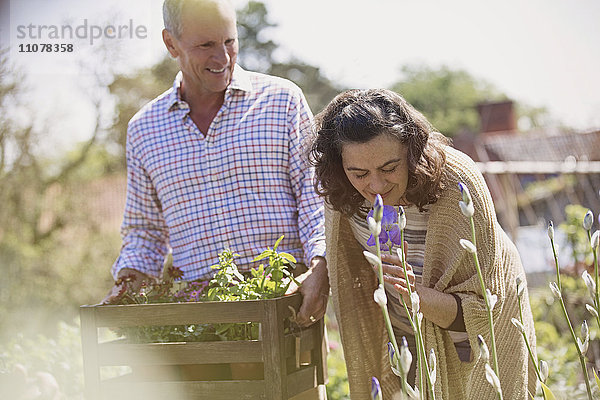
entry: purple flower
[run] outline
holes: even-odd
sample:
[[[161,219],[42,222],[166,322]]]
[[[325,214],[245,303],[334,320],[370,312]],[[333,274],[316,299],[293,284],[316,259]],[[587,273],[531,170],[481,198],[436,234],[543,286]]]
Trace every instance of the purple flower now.
[[[374,400],[380,400],[382,399],[382,395],[380,385],[378,380],[376,377],[372,377],[371,388],[371,399]]]
[[[398,220],[398,213],[393,206],[384,205],[382,214],[381,225],[382,229],[378,239],[383,250],[389,250],[388,242],[398,245],[401,245],[401,234],[400,229],[397,224]],[[367,241],[367,245],[371,246],[375,246],[375,240],[372,234]],[[372,217],[375,212],[372,210],[368,213],[367,218]]]
[[[382,216],[383,201],[381,195],[377,194],[374,202],[373,209],[374,213],[372,215],[374,218],[377,223],[381,220]]]

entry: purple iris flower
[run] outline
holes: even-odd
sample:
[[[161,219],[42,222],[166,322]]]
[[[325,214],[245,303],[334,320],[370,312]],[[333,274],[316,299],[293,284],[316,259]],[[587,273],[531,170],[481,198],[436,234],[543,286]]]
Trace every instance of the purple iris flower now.
[[[383,214],[381,222],[381,231],[379,238],[380,245],[383,250],[389,250],[388,243],[390,242],[397,245],[401,245],[401,233],[397,224],[398,218],[398,212],[393,206],[385,205],[383,207]],[[367,245],[371,246],[375,246],[375,240],[372,234],[367,241]],[[373,216],[373,209],[367,214],[367,219]]]
[[[374,400],[380,400],[382,399],[382,395],[380,385],[378,380],[376,377],[372,377],[371,386],[371,399]]]

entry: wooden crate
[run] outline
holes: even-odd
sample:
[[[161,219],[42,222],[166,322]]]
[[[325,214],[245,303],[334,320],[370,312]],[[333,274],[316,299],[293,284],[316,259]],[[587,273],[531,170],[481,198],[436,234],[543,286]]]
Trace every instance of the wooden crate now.
[[[82,306],[80,310],[86,399],[181,399],[288,399],[326,382],[326,352],[323,320],[299,332],[284,334],[284,321],[291,316],[290,306],[298,310],[302,300],[301,295],[296,294],[275,299],[229,302],[174,303],[135,305],[96,306]],[[99,344],[99,328],[116,327],[180,325],[204,323],[236,323],[260,322],[260,340],[201,342],[182,342],[134,344],[122,339]],[[160,372],[165,367],[194,365],[209,369],[217,364],[262,363],[264,379],[183,380]],[[130,366],[134,372],[110,379],[101,378],[100,368],[107,366]],[[298,352],[310,352],[310,361],[299,366],[297,360]],[[150,368],[159,372],[150,380],[147,375],[135,374],[135,370],[146,370]]]

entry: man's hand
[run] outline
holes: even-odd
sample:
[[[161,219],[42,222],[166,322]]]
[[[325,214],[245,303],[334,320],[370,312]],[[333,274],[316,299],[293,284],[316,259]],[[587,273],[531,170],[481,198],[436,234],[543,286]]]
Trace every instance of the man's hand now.
[[[323,317],[326,311],[329,292],[329,285],[328,272],[325,258],[317,256],[311,260],[311,265],[308,271],[298,276],[296,280],[301,283],[300,287],[293,283],[290,286],[286,294],[291,294],[299,291],[303,296],[303,302],[296,317],[296,321],[300,326],[305,327],[309,326]]]
[[[124,268],[119,271],[118,277],[114,284],[107,295],[99,304],[104,305],[114,304],[124,293],[128,286],[128,288],[136,292],[138,292],[144,281],[148,283],[154,279],[146,274],[136,270],[128,268]]]

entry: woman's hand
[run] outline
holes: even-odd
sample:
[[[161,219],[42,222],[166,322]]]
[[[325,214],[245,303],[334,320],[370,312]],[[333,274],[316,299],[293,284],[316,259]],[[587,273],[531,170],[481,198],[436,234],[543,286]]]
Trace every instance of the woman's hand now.
[[[399,257],[395,255],[382,254],[384,281],[393,285],[409,306],[411,303],[408,288],[409,284],[412,292],[416,291],[415,282],[415,276],[411,265],[406,262],[406,275],[401,261]],[[406,277],[408,277],[408,285],[407,282]],[[378,272],[376,267],[375,270]]]
[[[456,319],[459,308],[455,298],[451,295],[420,285],[415,285],[415,276],[412,267],[407,262],[408,285],[409,283],[412,291],[418,293],[420,300],[420,310],[423,314],[425,318],[442,328],[447,329],[453,322]],[[382,254],[384,281],[393,284],[403,298],[409,308],[412,304],[408,292],[407,283],[401,261],[397,255]],[[373,266],[375,272],[378,273],[377,267]]]

